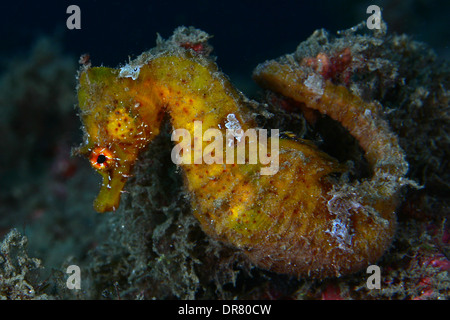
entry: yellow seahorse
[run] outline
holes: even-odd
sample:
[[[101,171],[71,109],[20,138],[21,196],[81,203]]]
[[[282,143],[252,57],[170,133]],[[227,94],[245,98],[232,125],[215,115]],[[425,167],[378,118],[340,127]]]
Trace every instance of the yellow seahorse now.
[[[391,242],[395,228],[395,214],[397,182],[392,181],[404,174],[405,168],[391,169],[392,162],[381,164],[386,158],[381,151],[387,142],[393,147],[402,167],[405,165],[401,151],[393,135],[378,135],[374,143],[367,142],[360,135],[373,132],[378,134],[381,130],[360,131],[368,125],[359,116],[362,108],[371,110],[361,100],[328,82],[321,101],[317,101],[317,94],[306,103],[323,112],[335,104],[341,106],[329,115],[345,124],[356,118],[360,140],[375,171],[380,173],[372,180],[351,184],[340,182],[337,177],[343,170],[343,166],[308,142],[279,139],[279,168],[275,174],[261,174],[262,163],[251,164],[248,160],[245,164],[195,163],[193,153],[188,154],[192,162],[180,164],[186,187],[191,196],[192,210],[205,232],[210,236],[241,249],[258,267],[281,273],[319,277],[337,276],[357,271],[380,258]],[[94,206],[98,212],[117,210],[124,186],[140,153],[159,133],[164,114],[168,113],[173,128],[185,128],[192,140],[187,142],[203,154],[207,145],[197,141],[195,123],[201,121],[201,135],[209,129],[218,129],[229,144],[226,130],[231,121],[244,131],[256,127],[253,115],[247,108],[243,97],[220,71],[214,61],[203,53],[207,38],[204,33],[194,29],[179,28],[171,38],[164,42],[160,39],[157,47],[118,69],[85,66],[80,69],[78,91],[80,114],[84,126],[85,142],[76,152],[87,156],[93,166],[103,177],[103,182]],[[271,74],[282,77],[279,65],[269,64],[259,68],[256,76],[258,81],[269,87],[276,87]],[[283,70],[287,75],[285,81],[274,80],[282,87],[290,87],[288,81],[294,81],[292,71]],[[308,94],[310,88],[301,84],[299,94]],[[345,111],[344,104],[351,102],[352,114]],[[179,39],[190,38],[182,44]],[[377,125],[372,121],[366,121],[370,125]],[[329,92],[334,101],[326,96]]]

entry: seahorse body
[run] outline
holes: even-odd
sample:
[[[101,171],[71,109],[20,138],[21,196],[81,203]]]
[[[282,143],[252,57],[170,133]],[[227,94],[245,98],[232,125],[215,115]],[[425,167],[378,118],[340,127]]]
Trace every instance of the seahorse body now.
[[[355,185],[348,186],[338,182],[334,174],[344,170],[338,162],[309,143],[279,139],[279,171],[273,175],[261,175],[261,163],[253,164],[181,164],[186,187],[190,194],[193,212],[208,235],[243,250],[256,265],[275,272],[318,277],[336,276],[356,271],[378,259],[390,244],[395,230],[395,197],[391,194],[384,197],[368,197],[357,191]],[[184,128],[189,131],[192,145],[204,151],[206,145],[194,141],[194,122],[202,121],[202,135],[210,128],[220,129],[227,144],[225,129],[231,115],[243,130],[256,127],[252,114],[247,110],[242,96],[219,70],[211,59],[179,46],[167,46],[161,50],[143,54],[128,65],[119,69],[100,67],[83,67],[79,75],[78,97],[85,134],[85,143],[77,151],[87,156],[103,178],[101,190],[94,204],[95,209],[100,212],[110,211],[118,208],[122,190],[140,153],[158,133],[163,117],[167,113],[174,128]]]

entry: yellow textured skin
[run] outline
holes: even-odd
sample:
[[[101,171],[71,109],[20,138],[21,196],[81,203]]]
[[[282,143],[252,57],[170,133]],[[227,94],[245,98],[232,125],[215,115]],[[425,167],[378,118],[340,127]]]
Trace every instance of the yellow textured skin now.
[[[397,177],[402,177],[406,174],[408,167],[404,154],[400,147],[396,136],[388,130],[388,126],[378,115],[378,107],[372,103],[367,103],[343,86],[335,85],[329,80],[325,80],[315,73],[306,73],[304,69],[276,61],[269,61],[257,67],[254,73],[254,80],[261,86],[305,104],[309,108],[317,110],[340,122],[358,141],[365,152],[365,156],[375,173],[379,170]],[[307,85],[310,76],[317,80],[315,85]]]
[[[391,194],[383,199],[367,197],[355,190],[359,185],[346,186],[338,183],[333,174],[344,170],[338,162],[308,143],[280,139],[279,170],[275,175],[260,175],[261,164],[182,164],[186,188],[190,192],[193,212],[208,235],[243,250],[254,263],[261,267],[275,272],[320,277],[336,276],[356,271],[378,259],[390,244],[395,228],[395,197]],[[121,192],[139,154],[158,133],[164,114],[168,112],[173,128],[186,128],[194,138],[194,121],[202,121],[202,134],[209,128],[221,129],[225,138],[225,126],[228,115],[234,114],[243,130],[256,127],[253,117],[246,109],[240,95],[218,70],[215,63],[188,50],[181,49],[139,59],[139,74],[133,78],[120,76],[120,70],[101,67],[84,67],[79,74],[78,98],[86,141],[78,152],[91,158],[94,150],[105,148],[113,154],[106,168],[96,169],[103,177],[102,187],[93,207],[100,212],[118,209]],[[277,74],[278,68],[264,74],[266,86],[270,75]]]

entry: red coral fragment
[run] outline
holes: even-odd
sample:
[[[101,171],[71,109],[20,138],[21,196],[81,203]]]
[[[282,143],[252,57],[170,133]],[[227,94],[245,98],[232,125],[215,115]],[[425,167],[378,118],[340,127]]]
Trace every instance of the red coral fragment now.
[[[440,254],[438,254],[429,261],[429,265],[430,265],[433,267],[438,268],[442,271],[449,271],[450,269],[450,262],[444,255]]]
[[[306,58],[303,60],[305,64],[311,67],[319,73],[326,80],[330,79],[343,81],[347,86],[350,80],[351,74],[351,70],[350,66],[353,59],[351,52],[349,48],[346,48],[330,56],[325,53],[320,53],[314,58]]]
[[[201,54],[202,55],[209,55],[210,51],[209,46],[205,45],[205,44],[200,42],[198,43],[193,43],[188,42],[184,43],[181,43],[180,46],[186,49],[191,49],[197,53]]]

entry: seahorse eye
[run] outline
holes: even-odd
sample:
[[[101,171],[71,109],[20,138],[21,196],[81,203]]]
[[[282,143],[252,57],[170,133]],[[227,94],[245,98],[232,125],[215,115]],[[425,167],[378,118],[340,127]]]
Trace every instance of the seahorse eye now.
[[[103,154],[99,154],[101,155],[98,155],[97,160],[97,164],[103,164],[106,160],[107,162],[107,157]]]
[[[96,169],[101,170],[106,169],[112,165],[113,161],[114,161],[112,152],[109,149],[101,147],[97,147],[91,152],[90,161],[92,166]]]

